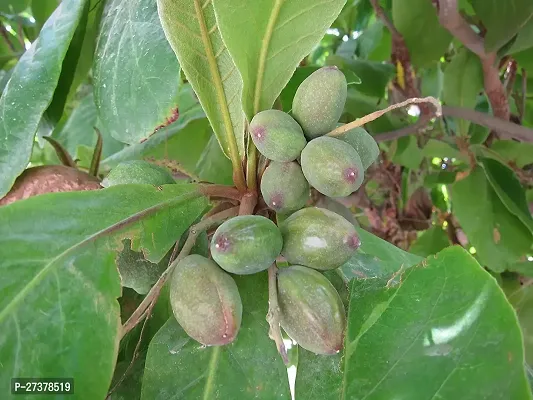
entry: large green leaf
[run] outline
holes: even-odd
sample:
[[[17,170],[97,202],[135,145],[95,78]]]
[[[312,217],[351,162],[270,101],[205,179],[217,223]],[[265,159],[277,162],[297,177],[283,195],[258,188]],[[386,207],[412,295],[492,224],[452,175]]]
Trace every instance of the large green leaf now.
[[[142,251],[149,260],[157,262],[206,207],[206,200],[198,195],[194,185],[176,185],[166,185],[161,191],[149,185],[124,185],[96,191],[47,194],[14,203],[0,208],[0,220],[10,222],[0,225],[0,272],[4,278],[0,281],[0,356],[3,366],[0,373],[0,386],[4,394],[8,392],[11,378],[20,376],[41,377],[73,377],[78,398],[104,398],[111,380],[117,353],[120,322],[117,299],[121,291],[115,258],[124,238],[130,238],[136,251]]]
[[[235,277],[243,303],[242,325],[235,341],[231,345],[206,347],[191,339],[178,324],[174,317],[170,318],[153,339],[148,350],[142,388],[142,398],[149,400],[175,398],[192,399],[270,399],[289,398],[289,389],[286,370],[277,352],[275,344],[268,336],[269,327],[265,319],[268,308],[268,289],[266,272],[253,275]]]
[[[531,246],[531,233],[525,225],[514,215],[510,213],[499,197],[486,177],[482,167],[477,167],[465,178],[456,182],[451,187],[451,194],[454,216],[458,219],[463,230],[466,234],[471,245],[475,248],[480,261],[484,265],[497,272],[505,270],[508,265],[512,264],[529,250]]]
[[[485,35],[485,47],[487,51],[496,51],[508,42],[533,16],[533,3],[529,0],[507,0],[504,4],[496,1],[476,0],[470,0],[476,14],[481,20],[487,31]]]
[[[484,398],[525,399],[531,398],[523,366],[524,354],[521,335],[516,316],[496,282],[463,248],[453,247],[443,251],[404,272],[399,283],[387,286],[387,279],[352,280],[348,325],[343,356],[327,357],[316,356],[304,351],[300,352],[296,389],[296,399],[389,399],[394,398],[417,399],[480,399]]]
[[[409,50],[412,63],[417,66],[426,66],[435,61],[439,60],[447,49],[452,39],[451,34],[444,28],[439,23],[435,9],[430,1],[424,0],[394,0],[392,3],[392,13],[394,25],[402,35]]]
[[[31,12],[37,23],[42,26],[52,13],[57,7],[62,0],[36,0],[32,1],[31,8]]]
[[[3,122],[0,127],[0,197],[7,193],[17,177],[26,167],[30,158],[34,136],[42,116],[51,101],[61,73],[62,63],[77,25],[85,7],[87,0],[64,0],[48,20],[44,26],[38,38],[19,60],[14,69],[10,80],[6,86],[0,99],[0,113]]]
[[[272,107],[273,103],[289,80],[302,59],[312,50],[341,11],[346,0],[324,0],[312,2],[305,0],[256,0],[252,2],[244,2],[240,0],[213,0],[220,28],[223,38],[244,82],[243,105],[247,117],[251,119],[255,113]]]
[[[478,56],[463,47],[459,51],[452,59],[450,63],[446,68],[444,72],[444,83],[443,100],[446,104],[456,106],[468,108],[473,108],[476,104],[477,95],[483,89],[483,76],[481,63]],[[460,120],[459,125],[459,134],[466,135],[470,124],[468,121]]]
[[[493,159],[485,158],[480,161],[488,180],[504,205],[514,215],[533,233],[533,219],[529,210],[524,189],[514,172],[508,167]]]
[[[174,117],[176,111],[180,78],[180,67],[164,35],[158,16],[155,2],[150,0],[109,0],[105,6],[96,47],[96,54],[94,68],[94,87],[95,99],[101,122],[113,137],[125,143],[132,144],[138,143],[152,135],[157,127]]]
[[[181,64],[189,82],[195,90],[223,150],[226,155],[236,154],[244,155],[244,123],[245,119],[241,104],[243,84],[236,67],[222,39],[211,0],[157,0],[160,18],[167,38]]]

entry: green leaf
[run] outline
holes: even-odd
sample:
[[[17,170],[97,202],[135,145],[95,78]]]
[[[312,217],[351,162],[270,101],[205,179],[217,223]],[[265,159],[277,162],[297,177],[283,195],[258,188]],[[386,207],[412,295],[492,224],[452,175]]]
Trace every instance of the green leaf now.
[[[396,0],[392,2],[392,12],[393,22],[398,31],[402,34],[410,53],[412,63],[416,66],[423,67],[428,65],[432,62],[437,61],[441,58],[447,49],[452,39],[451,34],[444,28],[439,23],[435,9],[430,1],[424,0]]]
[[[37,23],[38,23],[41,27],[57,7],[62,0],[36,0],[32,1],[31,8],[31,12]]]
[[[150,0],[109,0],[105,6],[96,47],[96,54],[94,68],[94,90],[95,100],[103,127],[117,140],[130,144],[138,143],[152,135],[157,127],[166,123],[167,119],[172,119],[176,110],[180,78],[180,67],[166,39],[159,20],[155,2]]]
[[[521,326],[522,333],[524,341],[525,355],[525,361],[529,366],[533,366],[533,317],[532,319],[533,311],[533,286],[529,285],[520,285],[520,283],[515,281],[512,290],[505,290],[507,293],[507,298],[514,308]],[[529,267],[533,269],[533,264]]]
[[[256,0],[252,2],[243,2],[239,0],[213,0],[222,36],[241,75],[244,84],[243,97],[243,106],[246,116],[250,119],[259,111],[271,108],[275,101],[301,61],[316,45],[341,11],[346,0],[329,0],[314,2],[303,0]]]
[[[87,95],[81,98],[77,106],[63,123],[55,129],[52,135],[55,138],[72,154],[76,153],[80,146],[86,146],[92,148],[96,145],[97,137],[94,127],[99,128],[103,136],[103,156],[108,157],[124,148],[124,144],[118,141],[109,135],[106,130],[100,129],[101,125],[98,120],[96,107],[94,103],[94,98],[92,93],[88,93]]]
[[[30,4],[30,0],[0,0],[0,12],[2,12],[8,14],[17,14],[22,12],[26,10]]]
[[[197,174],[201,180],[214,183],[228,185],[233,185],[232,168],[231,162],[223,155],[220,147],[217,142],[216,137],[212,135],[196,165],[196,169]]]
[[[445,230],[440,226],[434,226],[429,229],[425,231],[418,237],[416,241],[411,244],[409,251],[414,254],[425,257],[435,254],[442,250],[450,245],[448,237]]]
[[[502,202],[486,177],[483,168],[477,167],[465,178],[454,183],[451,187],[451,194],[454,215],[458,220],[470,243],[475,249],[481,263],[496,272],[502,272],[530,249],[531,245],[531,233],[526,227],[515,215],[511,214]]]
[[[354,60],[349,60],[335,55],[327,57],[326,64],[329,65],[335,65],[344,70],[349,70],[354,72],[361,79],[361,83],[357,86],[357,90],[362,93],[367,95],[376,97],[380,99],[385,96],[385,89],[389,82],[395,73],[395,68],[390,64],[386,64],[382,62],[371,61],[358,59]]]
[[[353,281],[344,356],[343,398],[359,398],[374,399],[398,397],[403,398],[490,398],[494,397],[524,399],[530,397],[523,367],[523,344],[515,314],[494,279],[480,267],[466,251],[459,247],[453,247],[425,260],[418,266],[407,270],[398,285],[388,288],[385,280]]]
[[[244,116],[241,103],[243,86],[242,80],[221,36],[211,0],[157,0],[158,10],[165,34],[182,66],[188,81],[192,86],[198,97],[224,152],[228,157],[233,154],[243,157],[245,153],[244,146]],[[245,32],[250,32],[248,27]]]
[[[516,34],[533,16],[533,2],[526,0],[509,0],[503,3],[481,0],[470,0],[476,14],[481,20],[487,31],[484,38],[486,52],[497,51],[516,35]]]
[[[517,167],[522,168],[526,165],[533,164],[533,144],[525,142],[517,142],[513,140],[494,140],[490,148],[504,158],[506,161],[515,163]]]
[[[478,56],[463,47],[458,52],[447,66],[444,72],[444,88],[442,101],[447,104],[467,108],[473,108],[476,104],[477,95],[483,88],[483,75],[481,63]],[[470,122],[463,120],[459,120],[459,134],[463,135],[467,134]]]
[[[443,89],[444,75],[441,66],[441,62],[435,62],[428,66],[428,67],[421,71],[420,75],[421,85],[421,96],[432,96],[436,98],[440,98]]]
[[[421,261],[421,257],[406,252],[393,245],[366,231],[361,228],[356,228],[361,240],[361,247],[351,259],[338,269],[346,279],[350,280],[354,278],[359,279],[389,277],[401,268],[407,268]]]
[[[516,216],[530,231],[533,235],[533,219],[529,210],[524,189],[513,171],[509,168],[494,159],[484,158],[479,160],[488,180],[502,202],[512,214]]]
[[[418,169],[424,157],[423,151],[418,147],[417,139],[414,135],[410,135],[397,139],[396,151],[394,153],[393,160],[394,162],[414,170]]]
[[[75,30],[83,12],[87,0],[64,0],[47,22],[36,40],[20,59],[14,69],[10,80],[6,86],[0,99],[0,112],[3,122],[0,126],[0,168],[2,172],[0,176],[0,198],[8,192],[17,176],[25,169],[30,159],[34,136],[44,112],[51,101],[61,73],[62,63]],[[59,31],[56,26],[62,26]]]
[[[164,186],[162,190],[146,185],[123,185],[97,191],[55,193],[33,197],[0,208],[0,220],[10,222],[0,225],[0,272],[4,278],[0,283],[0,329],[2,333],[0,355],[3,365],[0,374],[0,385],[4,393],[8,392],[12,376],[74,377],[77,394],[88,398],[104,398],[110,383],[117,355],[120,318],[117,300],[121,291],[119,277],[115,264],[115,258],[124,238],[131,239],[135,251],[143,251],[147,259],[157,262],[206,207],[206,200],[197,193],[194,185],[175,185]]]
[[[176,122],[166,127],[159,129],[157,133],[142,143],[129,146],[102,161],[103,167],[107,169],[111,168],[123,161],[139,159],[153,159],[162,160],[169,163],[169,167],[173,167],[192,176],[196,176],[196,165],[211,135],[211,130],[203,112],[198,106],[181,115]]]
[[[516,39],[512,45],[509,51],[510,54],[516,53],[530,48],[533,46],[533,17],[528,20],[528,21],[518,32]]]
[[[156,335],[150,344],[146,361],[142,391],[142,399],[174,398],[199,399],[237,399],[290,398],[286,370],[277,352],[275,344],[268,336],[269,328],[265,318],[268,307],[268,292],[266,272],[246,276],[234,276],[244,305],[241,328],[235,341],[229,345],[206,347],[193,340],[184,331],[172,316]]]

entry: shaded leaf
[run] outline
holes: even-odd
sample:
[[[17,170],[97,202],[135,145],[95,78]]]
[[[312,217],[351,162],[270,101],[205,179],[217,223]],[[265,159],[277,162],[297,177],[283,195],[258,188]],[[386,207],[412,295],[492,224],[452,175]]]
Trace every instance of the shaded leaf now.
[[[404,38],[410,54],[412,63],[417,66],[426,66],[434,61],[438,61],[447,49],[452,39],[451,34],[439,24],[436,11],[431,2],[426,0],[394,0],[392,3],[392,15],[394,25]]]
[[[409,252],[424,257],[435,254],[447,247],[451,245],[445,230],[440,226],[434,226],[429,229],[425,231],[418,237],[416,241],[412,243],[409,249]]]
[[[0,198],[7,193],[18,175],[25,169],[30,158],[34,137],[43,114],[51,100],[60,76],[63,59],[86,4],[87,0],[64,0],[46,23],[37,39],[21,58],[14,68],[11,78],[6,86],[0,99],[0,112],[3,122],[0,126],[0,169],[2,173],[0,177]],[[61,29],[56,28],[61,25]]]
[[[345,2],[344,0],[323,0],[311,3],[305,0],[287,0],[283,1],[257,0],[250,2],[243,2],[239,0],[213,0],[221,33],[231,55],[241,75],[244,84],[243,93],[243,106],[246,116],[250,119],[259,111],[271,108],[275,101],[301,61],[321,39],[327,29],[339,14]]]
[[[414,170],[418,169],[424,157],[423,151],[418,147],[417,139],[414,135],[410,135],[401,138],[396,141],[396,148],[393,157],[394,162]]]
[[[198,97],[224,152],[228,157],[233,153],[242,157],[244,153],[244,117],[241,104],[243,85],[242,80],[221,36],[211,0],[158,0],[157,4],[161,21],[165,34],[182,66],[188,81],[192,86]]]
[[[513,140],[495,140],[491,145],[490,149],[494,151],[504,158],[507,162],[508,161],[515,163],[517,167],[522,168],[526,165],[533,164],[533,143],[522,142],[518,142]],[[488,152],[487,155],[491,155]]]
[[[0,219],[10,224],[0,224],[0,271],[4,277],[0,283],[0,355],[3,365],[0,374],[0,385],[4,392],[8,392],[12,376],[41,376],[74,377],[77,392],[89,398],[104,398],[110,383],[117,355],[120,320],[117,300],[121,291],[119,278],[115,264],[115,256],[122,239],[129,238],[137,251],[142,250],[148,259],[157,262],[206,207],[206,200],[195,192],[195,185],[167,185],[161,191],[148,185],[124,185],[114,188],[92,191],[48,194],[17,202],[0,208]]]
[[[494,159],[486,158],[479,160],[488,180],[504,205],[514,215],[533,233],[533,219],[529,210],[524,189],[513,171],[509,168]]]
[[[289,398],[289,390],[286,370],[277,352],[275,344],[268,336],[268,325],[265,318],[268,306],[267,272],[246,276],[235,276],[244,307],[241,328],[235,341],[229,345],[206,347],[193,340],[184,331],[172,316],[156,335],[150,344],[147,356],[142,388],[142,398],[151,400],[178,397],[190,399],[206,399],[219,398],[224,399]]]
[[[180,83],[180,67],[166,39],[158,17],[156,3],[150,0],[109,0],[105,5],[96,46],[96,54],[94,68],[94,94],[100,120],[104,128],[116,139],[124,143],[135,144],[149,137],[159,125],[166,123],[167,119],[172,119],[176,111],[178,91]]]
[[[517,217],[509,212],[496,193],[487,179],[482,168],[478,166],[465,178],[456,182],[451,187],[451,193],[454,215],[458,220],[470,243],[475,249],[481,263],[496,272],[503,272],[507,266],[513,263],[531,248],[531,232],[520,221]],[[494,229],[496,229],[499,235],[498,243],[495,242]]]
[[[483,74],[481,64],[478,56],[463,47],[459,51],[452,59],[444,72],[444,87],[442,99],[446,104],[456,106],[468,108],[473,108],[476,104],[477,95],[483,89]],[[461,119],[458,124],[459,134],[463,135],[467,134],[470,122]]]
[[[488,52],[496,51],[506,44],[533,16],[533,2],[526,0],[508,0],[504,5],[498,2],[487,1],[483,0],[469,0],[476,14],[481,20],[487,31],[484,38],[485,48]]]
[[[218,184],[233,185],[232,169],[231,162],[225,157],[217,143],[215,135],[212,135],[206,146],[196,165],[196,171],[201,180]]]

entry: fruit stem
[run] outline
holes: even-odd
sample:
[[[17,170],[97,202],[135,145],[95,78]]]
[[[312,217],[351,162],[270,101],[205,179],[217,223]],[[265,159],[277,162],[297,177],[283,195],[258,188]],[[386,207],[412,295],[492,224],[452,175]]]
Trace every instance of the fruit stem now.
[[[442,114],[442,107],[440,103],[436,98],[429,96],[430,97],[418,98],[411,98],[399,103],[394,104],[382,110],[379,110],[367,115],[352,122],[341,126],[328,133],[327,136],[331,136],[333,137],[338,136],[350,130],[364,125],[375,120],[390,111],[396,109],[404,107],[411,104],[430,103],[436,108],[435,117],[440,117]]]
[[[269,296],[269,308],[266,319],[270,326],[269,333],[270,338],[275,341],[278,351],[282,358],[285,365],[289,365],[289,362],[286,349],[283,340],[281,333],[279,313],[280,315],[280,310],[278,301],[277,276],[277,267],[275,262],[268,268]]]
[[[254,192],[246,192],[242,197],[239,209],[239,215],[249,215],[253,214],[254,209],[257,204],[257,199],[258,201],[257,194]]]
[[[236,187],[223,185],[211,184],[199,184],[199,190],[204,196],[213,197],[219,197],[228,199],[239,200],[243,197],[242,193]]]
[[[253,143],[250,143],[250,147],[247,162],[247,172],[246,176],[248,189],[252,191],[257,191],[257,149]]]
[[[149,316],[150,312],[149,308],[153,307],[158,298],[163,287],[176,265],[190,253],[199,235],[203,232],[229,218],[237,215],[240,207],[236,206],[211,216],[190,227],[187,239],[184,244],[180,252],[174,261],[172,261],[166,270],[162,274],[156,283],[151,289],[141,303],[122,327],[120,334],[120,340],[129,332],[144,318]]]

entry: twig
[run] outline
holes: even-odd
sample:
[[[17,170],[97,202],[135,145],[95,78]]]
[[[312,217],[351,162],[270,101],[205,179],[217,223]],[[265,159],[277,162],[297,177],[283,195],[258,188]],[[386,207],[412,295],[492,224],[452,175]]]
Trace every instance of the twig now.
[[[101,159],[102,152],[103,146],[103,139],[101,134],[98,128],[94,127],[95,132],[97,136],[97,141],[94,149],[90,166],[89,170],[89,174],[96,177],[98,176],[98,172]]]
[[[228,199],[239,200],[243,197],[242,193],[236,188],[232,186],[221,185],[213,184],[199,184],[199,191],[204,195],[210,197],[219,197]]]
[[[6,29],[3,23],[0,22],[0,34],[3,38],[6,44],[14,54],[17,50],[11,41],[9,37],[9,34]]]
[[[248,215],[252,214],[257,204],[257,194],[254,192],[246,192],[242,197],[239,210],[239,215]]]
[[[470,109],[448,106],[442,106],[443,115],[468,120],[482,126],[488,127],[489,129],[498,131],[503,137],[512,138],[527,142],[533,142],[533,130],[520,125],[518,125],[506,120]]]
[[[270,338],[275,341],[278,351],[282,358],[285,365],[289,364],[287,353],[281,333],[280,324],[280,317],[279,319],[280,310],[278,301],[277,276],[277,267],[274,262],[268,269],[269,299],[269,308],[266,319],[270,326],[269,333]]]
[[[228,218],[237,215],[239,207],[234,207],[209,217],[192,226],[189,230],[189,234],[179,254],[176,258],[164,272],[137,308],[122,327],[120,335],[121,339],[139,323],[148,313],[146,311],[151,305],[157,301],[163,286],[167,281],[175,266],[185,257],[189,254],[196,241],[197,237],[204,231]]]
[[[373,138],[378,142],[392,140],[412,134],[415,134],[420,132],[425,129],[433,117],[430,115],[421,116],[417,122],[411,125],[394,131],[383,133],[378,134]]]
[[[390,111],[396,109],[409,105],[413,104],[430,103],[434,106],[436,110],[434,114],[435,117],[440,117],[442,113],[441,105],[439,101],[433,97],[426,97],[422,98],[411,98],[399,103],[394,104],[382,110],[379,110],[365,116],[345,125],[343,125],[328,133],[327,136],[338,136],[350,130],[361,126],[365,124],[373,121]]]

